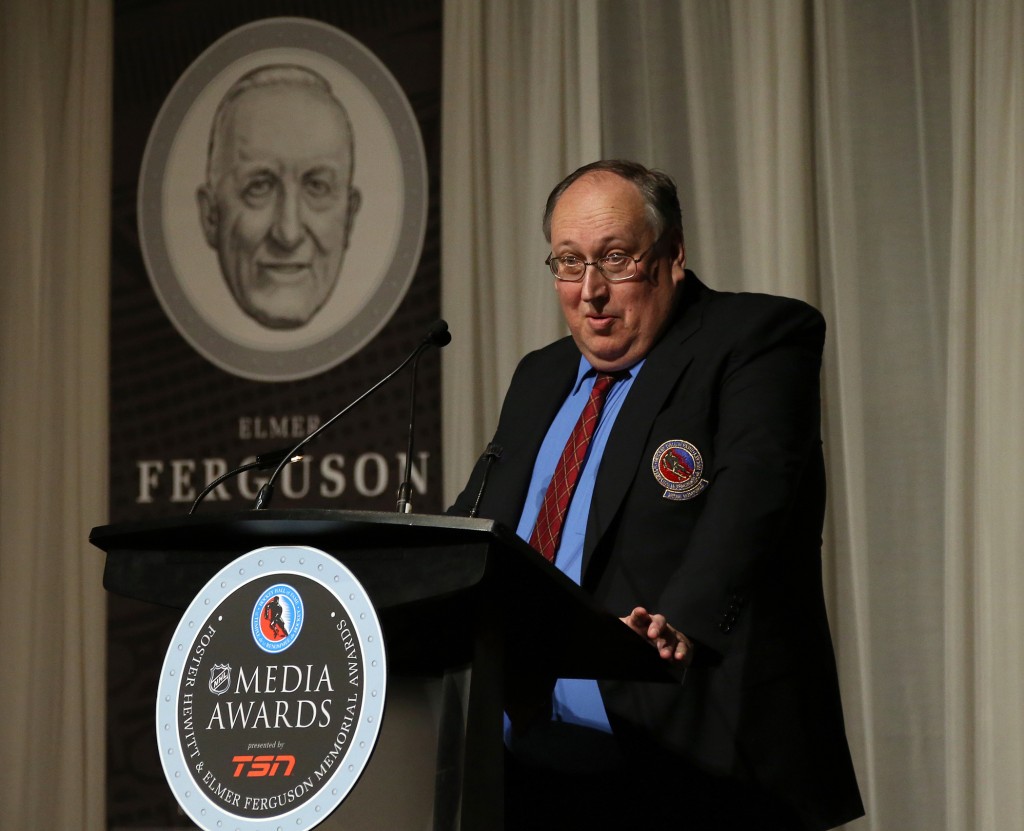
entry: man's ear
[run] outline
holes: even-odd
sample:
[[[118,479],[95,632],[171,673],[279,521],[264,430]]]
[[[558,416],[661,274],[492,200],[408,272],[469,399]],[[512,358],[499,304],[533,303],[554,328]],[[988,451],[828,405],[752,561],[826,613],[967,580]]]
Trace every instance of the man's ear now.
[[[355,217],[361,205],[361,191],[356,187],[350,185],[348,199],[348,210],[346,218],[345,237],[345,247],[348,247],[351,231]]]
[[[203,184],[198,187],[196,193],[197,204],[199,209],[200,221],[206,241],[212,248],[217,249],[219,222],[219,212],[214,195],[209,185]]]
[[[681,234],[677,231],[672,233],[670,241],[670,247],[669,254],[670,258],[672,279],[673,283],[678,284],[682,282],[685,277],[685,267],[686,261],[684,241]]]

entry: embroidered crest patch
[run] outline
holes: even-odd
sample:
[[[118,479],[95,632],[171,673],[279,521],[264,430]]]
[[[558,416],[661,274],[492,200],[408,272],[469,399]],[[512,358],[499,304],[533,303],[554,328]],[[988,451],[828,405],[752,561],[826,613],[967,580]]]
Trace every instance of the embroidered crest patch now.
[[[700,452],[692,443],[678,439],[664,442],[655,451],[652,461],[652,473],[659,484],[665,488],[663,497],[672,500],[686,500],[696,497],[707,487],[708,481],[702,478],[703,462]]]

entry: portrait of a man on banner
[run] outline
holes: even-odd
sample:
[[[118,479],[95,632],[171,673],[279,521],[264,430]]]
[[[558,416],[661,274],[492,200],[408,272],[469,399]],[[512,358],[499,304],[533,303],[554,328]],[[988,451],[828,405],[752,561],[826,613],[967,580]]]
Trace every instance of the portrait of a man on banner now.
[[[354,133],[347,110],[321,75],[303,65],[262,65],[239,78],[220,101],[211,127],[205,181],[197,189],[199,217],[206,242],[216,251],[222,275],[238,307],[256,322],[272,329],[295,329],[305,325],[321,310],[337,286],[354,221],[361,203],[361,192],[352,184],[355,159]]]

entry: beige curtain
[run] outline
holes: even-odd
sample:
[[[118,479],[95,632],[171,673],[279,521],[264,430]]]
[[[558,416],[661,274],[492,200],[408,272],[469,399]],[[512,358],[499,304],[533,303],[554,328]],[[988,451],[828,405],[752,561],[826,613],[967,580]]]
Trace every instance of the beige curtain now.
[[[945,445],[944,606],[945,779],[956,785],[947,791],[947,828],[1019,828],[1024,819],[1024,603],[1024,472],[1020,463],[1024,450],[1024,169],[1024,8],[1019,1],[982,3],[953,2],[951,10],[952,147],[952,223],[948,264],[941,263],[949,278],[947,427]]]
[[[542,0],[448,0],[445,5],[444,40],[442,201],[442,305],[453,334],[453,345],[443,353],[445,379],[443,411],[444,478],[448,486],[465,479],[473,460],[482,451],[496,422],[503,390],[521,354],[559,336],[564,330],[549,279],[544,278],[546,250],[538,207],[564,171],[582,163],[581,145],[579,23],[577,4]]]
[[[4,681],[0,686],[0,744],[6,761],[0,783],[0,829],[99,829],[104,827],[105,601],[102,585],[102,555],[86,543],[90,527],[105,520],[107,441],[106,409],[110,75],[110,4],[105,0],[6,0],[0,7],[0,234],[0,452],[0,595],[2,607]]]
[[[534,250],[545,190],[579,161],[577,137],[563,125],[592,68],[598,74],[600,155],[631,157],[671,172],[681,185],[689,262],[713,287],[802,296],[821,308],[830,324],[825,367],[825,424],[831,490],[825,564],[851,744],[869,814],[850,828],[901,831],[997,831],[1021,827],[1024,772],[1024,583],[1020,415],[1024,404],[1024,121],[1024,3],[945,0],[679,0],[544,4],[548,16],[566,15],[553,49],[569,52],[595,14],[597,34],[590,60],[571,72],[538,71],[534,49],[551,30],[509,25],[507,7],[448,0],[448,18],[474,16],[474,34],[446,44],[444,299],[446,314],[473,329],[471,348],[456,340],[445,355],[447,487],[454,494],[488,435],[517,354],[560,334],[542,268],[531,260],[515,272],[492,260],[453,273],[452,251]],[[453,174],[469,164],[522,182],[515,188]],[[450,125],[486,112],[475,134],[455,133]],[[530,142],[509,140],[500,123],[529,131]],[[532,101],[529,123],[520,122],[523,100]],[[491,56],[479,71],[468,56]],[[484,79],[501,68],[501,87]],[[546,109],[561,96],[561,116]],[[516,222],[479,219],[515,215]]]

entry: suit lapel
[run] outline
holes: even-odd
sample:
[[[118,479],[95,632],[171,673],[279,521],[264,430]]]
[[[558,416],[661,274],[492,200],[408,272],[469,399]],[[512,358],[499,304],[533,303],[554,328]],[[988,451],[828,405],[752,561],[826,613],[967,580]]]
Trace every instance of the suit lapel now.
[[[645,363],[635,380],[617,417],[601,462],[590,512],[583,554],[583,570],[585,574],[595,549],[616,515],[636,474],[637,466],[644,462],[642,458],[654,420],[693,359],[699,339],[693,337],[701,327],[705,303],[711,294],[692,273],[687,271],[678,318],[649,354]]]
[[[515,530],[517,526],[536,458],[550,425],[576,379],[579,365],[580,355],[571,338],[564,338],[541,372],[531,372],[524,387],[516,391],[515,407],[507,426],[510,433],[506,453],[499,462],[503,469],[501,474],[494,477],[495,482],[494,491],[487,495],[493,499],[493,516]]]

